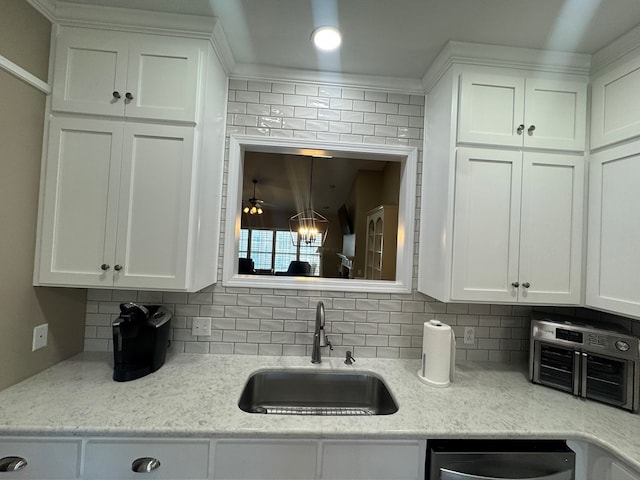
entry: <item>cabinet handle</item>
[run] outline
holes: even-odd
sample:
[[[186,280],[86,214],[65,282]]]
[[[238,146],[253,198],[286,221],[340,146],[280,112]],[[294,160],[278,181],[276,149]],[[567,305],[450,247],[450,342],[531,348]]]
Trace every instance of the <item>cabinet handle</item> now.
[[[520,124],[517,128],[517,134],[521,136],[524,130],[525,126],[524,124]]]
[[[129,92],[128,91],[125,95],[125,98],[129,101],[133,100],[133,95]]]
[[[13,472],[21,470],[27,466],[27,462],[24,458],[16,456],[8,456],[0,459],[0,472]]]
[[[518,283],[520,282],[514,282],[511,284],[514,288],[518,288],[520,284]]]
[[[151,457],[143,457],[136,459],[132,462],[131,469],[133,472],[140,473],[149,473],[159,468],[161,464],[159,460],[155,458]]]
[[[529,282],[525,282],[521,285],[526,289],[528,289],[530,287],[530,283]]]
[[[123,267],[120,265],[118,264],[114,266],[114,268],[117,272],[118,271],[122,270]]]
[[[121,98],[121,94],[117,91],[114,91],[112,94],[114,99],[119,99]]]
[[[529,135],[533,135],[533,131],[534,132],[536,128],[535,125],[531,125],[528,129],[528,131],[527,129]]]
[[[105,263],[106,264],[102,264],[100,268],[104,271],[107,271],[110,267],[110,265],[109,265]]]

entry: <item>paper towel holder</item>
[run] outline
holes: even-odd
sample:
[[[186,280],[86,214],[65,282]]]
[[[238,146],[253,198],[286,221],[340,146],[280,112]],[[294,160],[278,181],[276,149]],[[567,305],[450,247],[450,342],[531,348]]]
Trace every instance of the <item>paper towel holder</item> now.
[[[453,329],[448,325],[444,324],[438,320],[433,319],[425,323],[425,332],[427,328],[445,328],[449,330],[450,334],[449,357],[449,366],[448,379],[441,381],[433,380],[425,377],[426,363],[426,356],[423,344],[423,350],[421,358],[421,367],[417,373],[418,379],[422,382],[433,387],[442,388],[448,387],[450,383],[454,381],[455,373],[456,343],[455,335]]]

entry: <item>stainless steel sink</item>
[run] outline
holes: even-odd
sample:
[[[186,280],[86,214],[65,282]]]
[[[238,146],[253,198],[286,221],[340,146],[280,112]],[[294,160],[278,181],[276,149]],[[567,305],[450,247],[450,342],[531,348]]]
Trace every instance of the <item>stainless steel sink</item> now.
[[[318,371],[284,369],[260,371],[250,376],[244,388],[239,401],[239,408],[248,413],[308,415],[385,415],[394,413],[399,409],[384,381],[374,374],[365,372]]]

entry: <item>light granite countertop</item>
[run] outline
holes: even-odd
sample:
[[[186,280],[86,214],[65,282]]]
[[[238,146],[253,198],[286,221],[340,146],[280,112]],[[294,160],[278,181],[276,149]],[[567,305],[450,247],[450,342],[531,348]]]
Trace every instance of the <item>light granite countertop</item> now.
[[[112,356],[105,353],[84,353],[54,366],[20,383],[0,392],[0,433],[5,436],[47,435],[203,437],[214,436],[237,437],[379,438],[416,439],[441,438],[527,438],[570,439],[590,442],[618,456],[636,469],[640,469],[640,415],[586,400],[528,382],[525,366],[467,363],[457,365],[456,380],[447,388],[434,388],[420,382],[417,377],[418,361],[359,358],[353,366],[346,366],[340,358],[325,358],[320,365],[312,365],[307,357],[283,357],[179,354],[171,355],[159,371],[138,380],[122,383],[112,381]],[[288,368],[353,370],[375,372],[385,380],[399,405],[399,411],[393,415],[338,417],[264,415],[244,413],[236,406],[247,377],[257,369]]]

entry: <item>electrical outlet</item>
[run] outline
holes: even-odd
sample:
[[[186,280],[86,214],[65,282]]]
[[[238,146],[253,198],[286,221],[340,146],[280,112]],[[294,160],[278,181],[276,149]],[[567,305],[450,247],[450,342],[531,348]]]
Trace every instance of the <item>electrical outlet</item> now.
[[[33,334],[32,347],[32,351],[45,347],[47,345],[48,333],[48,324],[43,324],[38,326],[34,327]]]
[[[474,344],[475,342],[475,327],[470,326],[466,326],[464,329],[464,344]]]
[[[211,336],[211,317],[194,317],[192,324],[192,335],[197,336]]]

